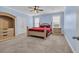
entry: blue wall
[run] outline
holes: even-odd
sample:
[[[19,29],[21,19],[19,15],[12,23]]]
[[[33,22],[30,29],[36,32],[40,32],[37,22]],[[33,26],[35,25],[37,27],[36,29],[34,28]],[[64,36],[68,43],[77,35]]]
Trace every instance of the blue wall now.
[[[64,12],[60,12],[56,13],[44,14],[36,16],[33,17],[39,17],[40,19],[40,23],[47,23],[51,24],[51,23],[53,20],[53,16],[56,15],[60,15],[61,17],[61,23],[62,31],[65,31],[63,30],[64,28]]]
[[[28,16],[26,21],[26,25],[30,28],[33,27],[33,16]]]
[[[65,8],[64,19],[64,33],[67,39],[67,40],[71,47],[73,51],[77,50],[74,48],[76,48],[76,44],[74,39],[71,38],[74,37],[76,34],[76,8],[72,6],[73,7],[67,7]]]

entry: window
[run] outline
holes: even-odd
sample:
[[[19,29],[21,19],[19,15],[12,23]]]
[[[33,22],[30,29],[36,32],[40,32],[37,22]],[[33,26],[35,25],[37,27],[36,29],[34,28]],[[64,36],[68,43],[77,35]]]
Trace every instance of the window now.
[[[61,26],[61,21],[60,23],[61,19],[60,21],[60,16],[53,16],[53,28],[60,28]]]
[[[34,25],[35,23],[34,27],[39,27],[39,18],[35,18],[35,20]]]

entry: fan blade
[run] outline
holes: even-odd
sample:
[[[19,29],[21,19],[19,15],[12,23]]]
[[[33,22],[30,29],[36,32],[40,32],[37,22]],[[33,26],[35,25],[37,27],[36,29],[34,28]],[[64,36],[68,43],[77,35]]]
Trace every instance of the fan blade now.
[[[45,11],[42,9],[37,9],[40,11]]]

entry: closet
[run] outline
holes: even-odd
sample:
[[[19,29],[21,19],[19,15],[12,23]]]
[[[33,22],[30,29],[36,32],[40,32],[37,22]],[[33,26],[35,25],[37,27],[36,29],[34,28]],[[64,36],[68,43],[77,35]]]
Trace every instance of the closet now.
[[[0,12],[0,41],[7,40],[7,39],[15,36],[15,16],[12,15],[8,13],[2,12]]]

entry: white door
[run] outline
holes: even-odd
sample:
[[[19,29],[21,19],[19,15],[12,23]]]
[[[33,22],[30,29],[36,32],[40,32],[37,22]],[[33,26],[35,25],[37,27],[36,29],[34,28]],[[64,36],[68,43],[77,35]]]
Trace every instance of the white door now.
[[[37,16],[34,21],[34,25],[35,23],[34,27],[39,27],[39,18]]]

